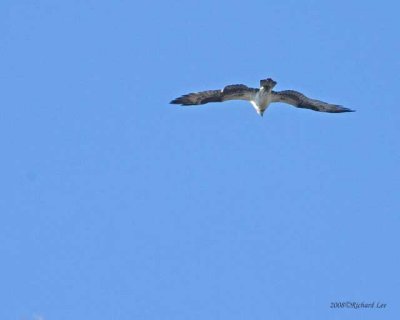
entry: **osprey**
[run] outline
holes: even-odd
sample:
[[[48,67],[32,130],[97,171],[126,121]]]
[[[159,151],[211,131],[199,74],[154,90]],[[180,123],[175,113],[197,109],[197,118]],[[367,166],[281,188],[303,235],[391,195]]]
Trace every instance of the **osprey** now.
[[[250,102],[261,117],[271,103],[280,102],[286,103],[294,106],[300,108],[310,109],[315,111],[333,113],[351,112],[355,111],[339,105],[331,104],[322,101],[309,98],[299,92],[293,90],[277,91],[272,90],[275,86],[278,83],[270,78],[264,80],[260,80],[260,87],[259,89],[247,87],[246,85],[241,84],[229,85],[220,90],[211,90],[187,94],[175,99],[170,102],[171,104],[192,105],[199,105],[211,102],[223,102],[229,100],[245,100]]]

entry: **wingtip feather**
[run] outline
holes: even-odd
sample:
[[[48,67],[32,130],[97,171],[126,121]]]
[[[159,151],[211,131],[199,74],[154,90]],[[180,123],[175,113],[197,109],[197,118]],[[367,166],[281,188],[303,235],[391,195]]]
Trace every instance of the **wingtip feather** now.
[[[184,95],[184,96],[179,97],[171,101],[170,100],[170,104],[188,105],[193,104],[189,101],[188,96],[188,95]]]
[[[354,112],[357,110],[355,110],[341,106],[338,107],[340,107],[340,111],[338,112]]]

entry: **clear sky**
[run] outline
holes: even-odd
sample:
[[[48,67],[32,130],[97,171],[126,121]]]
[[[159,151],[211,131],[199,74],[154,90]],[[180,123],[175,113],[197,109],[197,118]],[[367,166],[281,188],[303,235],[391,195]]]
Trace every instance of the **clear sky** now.
[[[0,287],[0,319],[117,319],[170,320],[255,319],[394,319],[399,316],[400,143],[400,106],[398,102],[400,73],[399,4],[394,1],[205,1],[1,0],[0,5],[0,218]],[[186,108],[168,104],[174,97],[193,91],[221,88],[226,85],[240,83],[256,87],[261,79],[271,77],[278,82],[276,90],[295,89],[315,98],[357,109],[356,113],[334,114],[319,113],[274,103],[261,118],[247,102],[237,101]],[[387,303],[385,310],[330,309],[332,302]]]

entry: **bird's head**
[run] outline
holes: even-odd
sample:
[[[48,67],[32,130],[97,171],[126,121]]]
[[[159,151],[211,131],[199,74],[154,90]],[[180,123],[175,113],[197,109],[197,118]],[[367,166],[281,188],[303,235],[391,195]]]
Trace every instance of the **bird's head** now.
[[[260,87],[262,87],[267,90],[269,91],[270,90],[278,83],[270,78],[262,80],[261,80],[260,81]]]

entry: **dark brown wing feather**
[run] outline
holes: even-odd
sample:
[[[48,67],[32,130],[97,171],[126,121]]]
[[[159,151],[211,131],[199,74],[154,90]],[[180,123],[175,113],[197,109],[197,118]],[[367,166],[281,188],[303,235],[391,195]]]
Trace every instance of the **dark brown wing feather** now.
[[[187,94],[175,99],[170,102],[171,104],[192,105],[198,105],[207,103],[212,102],[222,102],[222,94],[221,90],[207,90],[209,91],[205,91],[196,93],[191,93]]]
[[[302,94],[296,91],[292,90],[286,90],[278,92],[272,91],[272,102],[280,102],[287,103],[299,108],[303,108],[310,109],[315,111],[324,112],[334,113],[349,112],[355,111],[350,109],[339,105],[331,104],[318,100],[309,98]]]
[[[258,89],[250,88],[246,86],[241,84],[231,85],[226,86],[223,90],[212,90],[204,91],[196,93],[191,93],[187,94],[175,99],[170,102],[171,104],[192,105],[196,105],[205,104],[211,102],[222,102],[228,100],[251,100],[256,93],[257,93]]]

